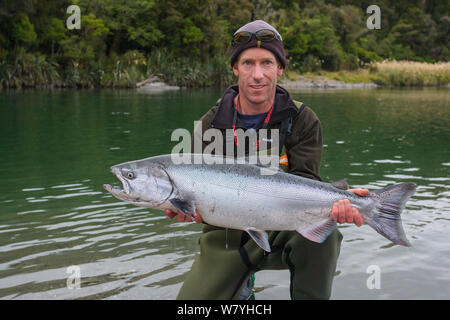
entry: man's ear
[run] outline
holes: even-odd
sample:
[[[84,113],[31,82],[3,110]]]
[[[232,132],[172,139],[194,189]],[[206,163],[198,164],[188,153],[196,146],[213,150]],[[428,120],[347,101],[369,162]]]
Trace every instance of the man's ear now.
[[[282,75],[284,71],[284,69],[282,65],[280,64],[278,64],[277,69],[277,75],[278,77],[282,76]]]
[[[235,62],[233,66],[233,72],[236,77],[238,77],[239,73],[237,65],[238,62]]]

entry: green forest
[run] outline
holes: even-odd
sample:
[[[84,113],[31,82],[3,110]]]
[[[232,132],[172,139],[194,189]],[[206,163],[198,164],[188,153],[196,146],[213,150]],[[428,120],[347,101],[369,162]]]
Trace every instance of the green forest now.
[[[449,61],[450,53],[448,38],[450,25],[449,0],[386,0],[368,1],[346,0],[238,0],[186,0],[182,1],[132,0],[14,0],[0,0],[0,86],[4,88],[39,87],[130,87],[151,76],[157,76],[167,83],[188,87],[225,86],[234,81],[228,60],[232,34],[242,25],[252,20],[263,19],[278,29],[282,36],[288,59],[288,69],[299,73],[324,71],[355,70],[368,67],[373,62],[387,60],[404,60],[431,63]],[[369,6],[374,4],[380,7],[381,29],[368,29],[366,22],[370,15],[366,11]],[[66,24],[72,13],[67,10],[72,4],[80,7],[80,29],[69,29]]]

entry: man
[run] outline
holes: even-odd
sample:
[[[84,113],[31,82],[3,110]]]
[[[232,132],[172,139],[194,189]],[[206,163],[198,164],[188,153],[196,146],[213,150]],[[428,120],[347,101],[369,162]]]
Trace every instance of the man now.
[[[203,131],[212,127],[221,130],[241,128],[245,130],[280,129],[281,163],[286,172],[313,179],[320,180],[319,171],[322,149],[322,136],[320,122],[314,112],[303,104],[292,100],[288,92],[277,84],[277,77],[281,76],[286,66],[286,58],[281,37],[275,28],[263,21],[257,20],[243,26],[233,35],[232,50],[230,60],[233,71],[239,83],[227,89],[218,103],[201,118]],[[289,269],[291,274],[290,294],[292,299],[329,299],[331,292],[331,286],[340,250],[342,235],[337,229],[321,244],[307,240],[295,231],[273,231],[269,233],[269,241],[272,251],[268,254],[256,245],[244,231],[225,229],[205,224],[200,241],[200,251],[178,295],[177,299],[238,299],[248,286],[249,280],[256,271],[267,269]],[[349,200],[344,199],[335,203],[329,213],[340,223],[354,223],[358,226],[362,225],[363,221],[357,209],[351,207]],[[192,221],[188,216],[167,210],[166,215],[170,218],[177,216],[179,221]],[[348,190],[362,196],[369,194],[367,189]],[[236,148],[239,142],[235,134],[234,147]],[[202,222],[201,217],[197,214],[196,223]],[[228,141],[224,141],[224,146],[230,145]]]

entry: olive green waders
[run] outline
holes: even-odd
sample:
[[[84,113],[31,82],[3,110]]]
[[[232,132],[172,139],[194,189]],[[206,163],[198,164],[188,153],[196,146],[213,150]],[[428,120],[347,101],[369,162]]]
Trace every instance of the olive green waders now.
[[[330,299],[333,278],[340,250],[342,235],[337,229],[321,244],[307,240],[295,231],[273,231],[269,233],[269,240],[272,249],[272,253],[265,253],[244,231],[228,229],[205,225],[200,241],[200,253],[196,258],[192,267],[186,278],[177,298],[189,300],[218,299],[226,300],[233,299],[238,299],[241,291],[251,274],[260,270],[274,270],[289,269],[291,278],[290,293],[292,299]]]

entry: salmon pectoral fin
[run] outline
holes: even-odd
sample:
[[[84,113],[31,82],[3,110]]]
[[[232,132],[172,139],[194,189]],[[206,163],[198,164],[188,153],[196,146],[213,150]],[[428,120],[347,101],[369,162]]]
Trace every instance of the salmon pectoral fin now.
[[[305,229],[299,230],[298,228],[297,230],[302,236],[314,242],[321,243],[325,241],[327,237],[331,234],[336,227],[336,221],[330,217],[330,218],[324,220],[319,223]]]
[[[270,244],[269,243],[268,239],[268,235],[265,231],[257,229],[252,227],[249,227],[244,229],[250,236],[263,250],[267,252],[271,252]]]
[[[172,205],[185,215],[190,218],[194,217],[197,215],[195,205],[191,202],[182,200],[180,199],[174,198],[169,200]]]

